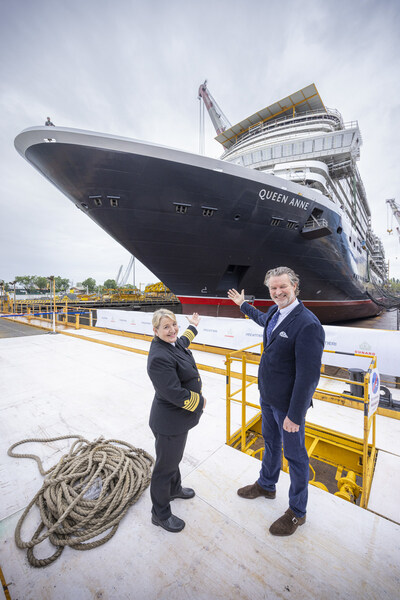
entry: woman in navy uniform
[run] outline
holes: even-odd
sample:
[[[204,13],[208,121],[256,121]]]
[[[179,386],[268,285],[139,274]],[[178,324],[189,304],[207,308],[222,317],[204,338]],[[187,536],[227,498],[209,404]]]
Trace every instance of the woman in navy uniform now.
[[[149,352],[147,370],[155,390],[155,394],[151,409],[149,424],[155,437],[156,462],[153,471],[150,488],[152,504],[152,523],[172,532],[179,532],[184,528],[185,522],[171,513],[170,501],[176,498],[189,499],[194,497],[195,493],[193,489],[182,487],[179,467],[183,454],[189,429],[197,425],[206,403],[205,399],[201,393],[201,379],[191,352],[188,347],[197,334],[196,327],[200,320],[197,312],[187,318],[190,324],[181,337],[178,338],[178,327],[174,313],[166,309],[159,309],[154,314],[152,320],[154,335]]]

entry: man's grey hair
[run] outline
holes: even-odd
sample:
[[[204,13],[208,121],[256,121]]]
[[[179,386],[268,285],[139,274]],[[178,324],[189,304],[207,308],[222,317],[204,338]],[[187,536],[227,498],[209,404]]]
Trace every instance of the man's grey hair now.
[[[299,294],[299,285],[300,281],[299,277],[290,267],[281,266],[268,270],[265,276],[264,283],[269,289],[269,282],[272,277],[280,276],[286,274],[289,276],[290,281],[292,285],[297,285],[295,292],[295,295],[298,296]]]

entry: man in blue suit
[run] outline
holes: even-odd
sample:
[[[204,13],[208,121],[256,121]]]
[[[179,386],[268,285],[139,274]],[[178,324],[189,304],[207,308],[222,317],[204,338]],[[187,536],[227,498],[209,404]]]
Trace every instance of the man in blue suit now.
[[[244,498],[253,499],[261,496],[272,500],[276,495],[275,487],[280,475],[282,442],[285,456],[288,461],[290,474],[289,507],[285,514],[272,524],[269,530],[272,535],[287,536],[292,534],[305,522],[308,494],[309,460],[305,445],[305,417],[320,377],[321,360],[325,338],[324,331],[317,317],[296,298],[299,292],[299,279],[293,270],[287,267],[279,267],[267,271],[264,281],[276,306],[272,306],[265,314],[244,301],[244,290],[240,293],[234,289],[228,290],[228,297],[239,306],[243,313],[264,328],[263,340],[264,348],[259,367],[258,382],[262,415],[262,432],[265,448],[259,479],[253,484],[239,489],[237,493]]]

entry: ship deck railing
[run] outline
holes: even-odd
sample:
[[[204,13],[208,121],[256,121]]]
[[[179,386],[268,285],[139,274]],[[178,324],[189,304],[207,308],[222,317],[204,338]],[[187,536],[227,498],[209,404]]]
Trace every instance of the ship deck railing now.
[[[282,117],[271,122],[261,122],[252,126],[246,131],[237,135],[233,146],[226,150],[222,157],[224,160],[235,148],[236,144],[243,142],[254,137],[283,127],[286,125],[291,125],[303,122],[311,122],[317,119],[330,120],[334,117],[339,124],[339,130],[344,130],[358,127],[358,121],[343,122],[342,118],[339,112],[334,109],[327,109],[329,112],[324,113],[319,110],[315,111],[309,111],[300,115]]]

